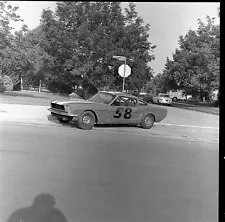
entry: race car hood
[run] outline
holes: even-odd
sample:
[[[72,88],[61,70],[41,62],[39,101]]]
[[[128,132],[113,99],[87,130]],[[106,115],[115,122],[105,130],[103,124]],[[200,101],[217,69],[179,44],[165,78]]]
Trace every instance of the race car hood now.
[[[93,102],[85,100],[71,100],[67,101],[53,101],[51,102],[59,105],[63,105],[76,104],[89,104],[93,103]]]

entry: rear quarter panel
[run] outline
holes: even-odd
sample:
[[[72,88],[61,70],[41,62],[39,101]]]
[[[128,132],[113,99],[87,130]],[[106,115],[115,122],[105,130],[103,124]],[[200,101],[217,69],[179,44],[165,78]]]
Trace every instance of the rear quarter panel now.
[[[138,106],[138,110],[140,114],[140,116],[139,121],[141,122],[145,115],[149,114],[153,114],[155,118],[155,122],[159,122],[165,118],[166,118],[167,114],[167,109],[165,107],[161,107],[156,105],[150,104],[146,105],[148,106]]]

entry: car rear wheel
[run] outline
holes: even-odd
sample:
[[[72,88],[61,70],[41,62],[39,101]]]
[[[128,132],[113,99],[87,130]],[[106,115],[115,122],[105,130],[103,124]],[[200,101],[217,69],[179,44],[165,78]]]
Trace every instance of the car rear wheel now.
[[[149,129],[152,128],[153,124],[154,126],[155,119],[153,115],[151,114],[147,114],[149,115],[146,115],[143,119],[141,123],[141,127],[145,129]]]
[[[62,123],[69,123],[71,121],[73,117],[65,116],[57,116],[58,121]]]
[[[95,123],[95,118],[94,114],[90,111],[85,111],[80,117],[77,123],[79,128],[86,130],[91,130],[93,127]]]

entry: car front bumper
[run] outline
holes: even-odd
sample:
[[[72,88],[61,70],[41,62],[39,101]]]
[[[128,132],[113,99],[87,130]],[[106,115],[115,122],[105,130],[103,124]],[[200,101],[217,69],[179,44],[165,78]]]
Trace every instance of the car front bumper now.
[[[159,101],[160,104],[164,104],[167,105],[165,104],[170,105],[173,103],[170,101]]]
[[[75,121],[79,119],[77,118],[80,117],[76,114],[69,114],[69,113],[62,110],[55,109],[53,108],[49,108],[48,111],[50,111],[53,115],[60,116],[66,116],[73,117],[73,118]]]

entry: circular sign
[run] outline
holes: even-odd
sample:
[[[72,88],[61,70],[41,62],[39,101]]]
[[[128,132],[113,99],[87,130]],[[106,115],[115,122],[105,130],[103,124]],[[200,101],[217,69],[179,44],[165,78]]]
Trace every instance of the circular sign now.
[[[131,73],[131,69],[128,65],[124,65],[124,64],[120,66],[118,70],[119,75],[122,77],[128,77]]]

